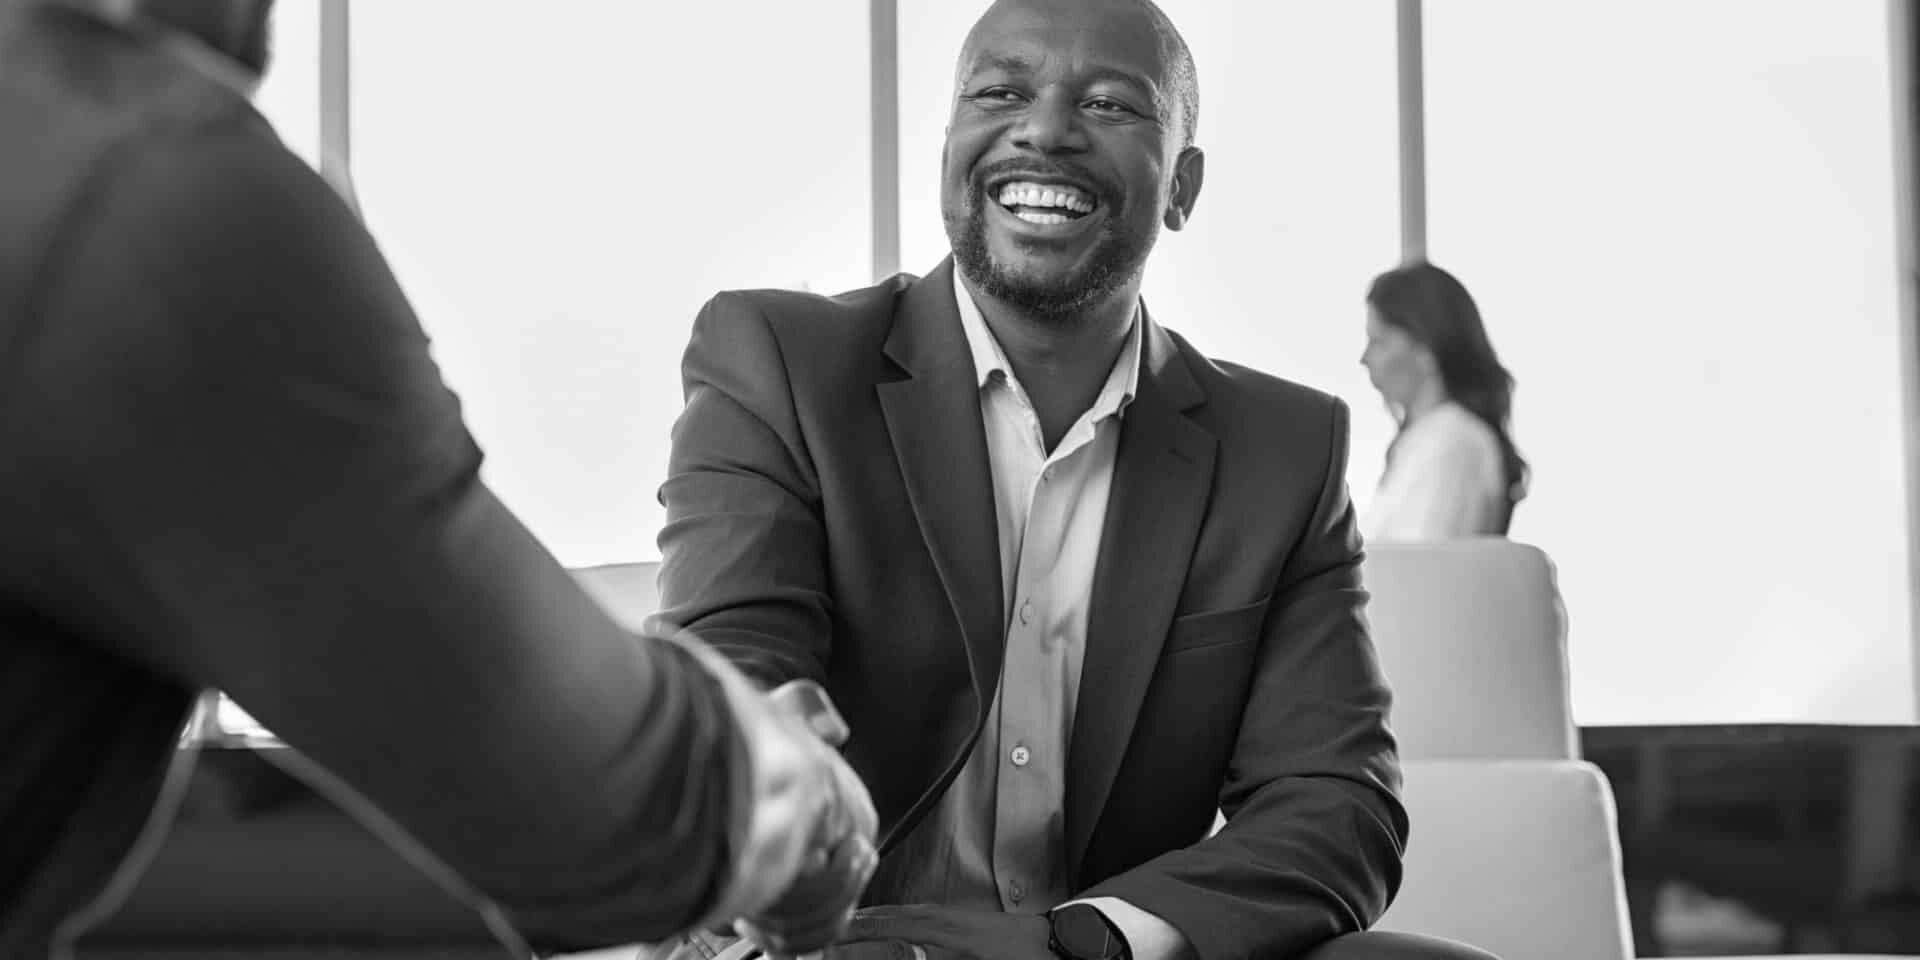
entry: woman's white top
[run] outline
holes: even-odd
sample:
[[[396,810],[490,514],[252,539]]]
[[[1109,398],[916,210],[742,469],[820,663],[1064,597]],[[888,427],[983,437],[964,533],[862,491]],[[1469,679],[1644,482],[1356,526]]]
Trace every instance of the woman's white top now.
[[[1475,415],[1454,402],[1445,402],[1418,417],[1404,428],[1389,457],[1386,471],[1361,524],[1367,541],[1429,541],[1498,534],[1509,506],[1501,451],[1496,433]]]

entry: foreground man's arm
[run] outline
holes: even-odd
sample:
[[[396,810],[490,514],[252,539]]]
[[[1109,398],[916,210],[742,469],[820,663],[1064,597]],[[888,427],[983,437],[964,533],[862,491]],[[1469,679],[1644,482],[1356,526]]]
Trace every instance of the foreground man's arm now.
[[[843,830],[873,832],[863,789],[803,727],[738,695],[747,685],[677,644],[637,639],[614,624],[480,481],[480,457],[405,299],[364,229],[329,190],[245,113],[137,137],[96,173],[41,274],[22,341],[10,346],[9,416],[31,427],[35,497],[55,521],[40,530],[45,604],[99,642],[190,683],[220,687],[278,734],[365,797],[543,944],[561,946],[660,940],[700,922],[765,911],[806,855],[815,821],[834,809]]]

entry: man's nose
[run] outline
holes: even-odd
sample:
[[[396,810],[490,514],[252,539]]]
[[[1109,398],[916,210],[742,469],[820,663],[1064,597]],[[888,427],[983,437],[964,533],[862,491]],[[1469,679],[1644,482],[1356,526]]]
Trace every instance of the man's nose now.
[[[1076,104],[1063,97],[1040,97],[1030,105],[1014,134],[1015,145],[1046,154],[1084,151],[1087,146],[1087,139]]]

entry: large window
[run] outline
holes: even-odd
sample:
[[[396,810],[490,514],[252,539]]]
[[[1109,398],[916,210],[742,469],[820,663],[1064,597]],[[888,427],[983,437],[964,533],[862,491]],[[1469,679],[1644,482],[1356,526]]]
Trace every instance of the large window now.
[[[748,0],[672,6],[553,0],[534,6],[420,2],[355,4],[352,25],[354,179],[366,215],[435,343],[435,352],[488,456],[487,481],[564,563],[572,565],[651,558],[663,514],[655,496],[665,474],[670,425],[681,407],[678,361],[699,305],[721,288],[771,286],[836,291],[870,281],[867,4],[862,0],[779,3]]]
[[[1886,16],[1884,4],[1822,0],[1615,0],[1542,4],[1522,0],[1451,0],[1427,5],[1430,252],[1475,291],[1496,342],[1518,379],[1517,438],[1537,469],[1533,497],[1517,512],[1513,535],[1543,546],[1557,561],[1570,618],[1574,705],[1580,722],[1912,722],[1914,715],[1902,453]]]

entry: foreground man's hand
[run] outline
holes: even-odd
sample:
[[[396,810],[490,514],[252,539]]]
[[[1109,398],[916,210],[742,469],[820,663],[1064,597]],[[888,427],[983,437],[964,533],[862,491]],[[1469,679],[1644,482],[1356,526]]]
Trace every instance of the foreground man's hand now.
[[[800,872],[782,894],[762,911],[746,913],[735,923],[739,932],[776,960],[817,950],[835,941],[844,932],[877,861],[874,844],[878,821],[865,786],[833,748],[844,743],[850,732],[824,690],[811,681],[792,681],[772,691],[767,698],[776,711],[816,736],[830,760],[829,769],[837,785],[836,799],[819,822]]]
[[[798,680],[765,695],[716,652],[683,637],[676,639],[705,664],[725,692],[744,749],[742,761],[736,763],[731,851],[733,864],[725,889],[704,925],[734,924],[745,937],[773,956],[789,956],[819,950],[834,942],[844,930],[876,864],[877,817],[865,787],[834,747],[846,739],[848,728],[818,684]]]

